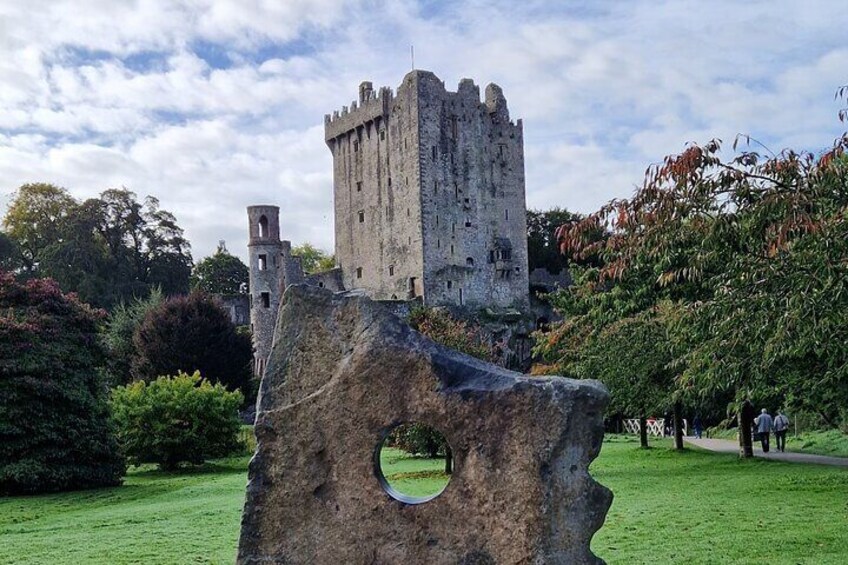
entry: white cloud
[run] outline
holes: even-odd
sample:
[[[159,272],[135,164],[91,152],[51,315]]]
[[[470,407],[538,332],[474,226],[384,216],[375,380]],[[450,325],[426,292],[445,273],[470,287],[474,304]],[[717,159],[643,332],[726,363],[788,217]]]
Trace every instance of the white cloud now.
[[[2,194],[29,180],[57,182],[84,198],[111,186],[127,186],[141,195],[155,194],[186,229],[197,259],[212,252],[219,239],[227,239],[229,250],[245,255],[245,207],[260,202],[280,204],[284,237],[332,248],[332,176],[330,155],[323,142],[323,115],[351,102],[362,79],[395,87],[409,68],[409,45],[415,44],[416,67],[433,70],[453,90],[461,77],[472,77],[482,86],[493,81],[503,86],[513,117],[525,120],[528,205],[539,208],[557,205],[587,213],[609,198],[629,196],[648,165],[687,142],[747,133],[772,147],[821,148],[841,131],[832,92],[847,81],[848,51],[844,46],[844,22],[848,20],[848,4],[839,1],[665,2],[514,2],[418,3],[413,1],[253,0],[30,1],[0,0],[0,177]]]

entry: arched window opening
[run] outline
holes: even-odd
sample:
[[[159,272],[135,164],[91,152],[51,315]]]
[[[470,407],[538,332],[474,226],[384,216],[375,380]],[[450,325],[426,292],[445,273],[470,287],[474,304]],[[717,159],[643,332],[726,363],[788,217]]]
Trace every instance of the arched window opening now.
[[[260,218],[258,223],[259,235],[260,238],[264,238],[268,237],[268,218],[263,214]]]

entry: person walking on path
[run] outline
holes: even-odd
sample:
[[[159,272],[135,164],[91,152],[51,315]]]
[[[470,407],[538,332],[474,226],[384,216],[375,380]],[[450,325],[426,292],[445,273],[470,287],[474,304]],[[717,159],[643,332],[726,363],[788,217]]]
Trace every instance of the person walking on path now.
[[[702,435],[702,423],[699,415],[696,414],[694,418],[693,423],[694,433],[696,438],[700,439]]]
[[[773,425],[775,433],[777,450],[781,452],[785,452],[785,440],[787,431],[789,427],[789,421],[782,411],[778,409]]]
[[[759,417],[755,419],[756,428],[759,434],[760,439],[763,452],[768,454],[769,448],[770,433],[773,428],[773,420],[765,408],[763,408]]]

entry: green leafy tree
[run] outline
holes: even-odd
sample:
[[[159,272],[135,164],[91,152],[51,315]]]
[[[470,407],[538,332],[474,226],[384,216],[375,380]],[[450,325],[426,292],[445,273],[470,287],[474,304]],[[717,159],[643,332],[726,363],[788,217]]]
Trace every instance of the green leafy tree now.
[[[172,377],[163,376],[149,382],[138,381],[112,390],[111,407],[119,441],[131,464],[155,463],[165,470],[174,470],[182,463],[200,464],[208,459],[226,456],[240,449],[239,433],[241,427],[237,410],[244,400],[240,392],[229,392],[220,384],[214,385],[201,377],[198,371],[190,375],[182,373]]]
[[[36,271],[42,250],[62,239],[62,226],[65,219],[72,215],[77,206],[76,202],[66,189],[47,183],[30,183],[20,186],[11,201],[3,222],[7,234],[17,242],[25,269],[32,273]]]
[[[329,270],[335,268],[335,259],[333,255],[329,254],[322,250],[315,247],[309,243],[304,243],[292,249],[292,255],[301,258],[301,262],[304,272],[308,274]]]
[[[124,385],[132,381],[131,368],[131,362],[136,353],[135,344],[133,340],[135,334],[148,312],[160,305],[164,300],[163,292],[155,287],[147,298],[133,300],[130,304],[121,303],[116,306],[110,316],[107,325],[103,334],[103,338],[109,353],[108,366],[109,384],[113,386]]]
[[[246,289],[249,282],[249,271],[247,266],[237,257],[230,254],[222,244],[214,255],[205,258],[196,264],[192,274],[191,285],[193,289],[198,289],[210,293],[222,295],[228,295],[241,293],[243,288]]]
[[[707,399],[730,391],[739,407],[748,398],[756,404],[785,402],[795,407],[816,412],[835,426],[848,399],[848,350],[844,346],[848,335],[842,314],[848,306],[848,264],[848,224],[844,221],[848,202],[848,134],[819,156],[787,150],[773,156],[747,150],[726,161],[721,156],[721,143],[716,140],[703,146],[695,145],[649,169],[643,186],[631,199],[611,202],[579,224],[564,228],[560,233],[563,249],[571,254],[600,253],[608,259],[599,272],[599,279],[609,284],[628,280],[640,272],[652,275],[653,289],[667,296],[687,297],[680,317],[670,334],[676,342],[677,388]],[[610,238],[587,246],[586,231],[612,225]],[[744,456],[752,455],[747,423],[739,419],[741,450]]]
[[[187,292],[192,262],[189,245],[172,214],[159,208],[159,202],[150,196],[140,203],[135,194],[125,189],[108,189],[99,196],[80,203],[73,199],[65,189],[46,184],[26,184],[20,187],[3,221],[8,234],[20,250],[21,270],[28,276],[52,277],[64,290],[78,293],[83,300],[97,306],[109,308],[118,303],[147,295],[153,287],[159,287],[168,295]]]
[[[528,263],[531,271],[536,268],[544,268],[555,274],[568,266],[568,258],[560,252],[556,231],[562,225],[581,220],[582,216],[561,208],[557,207],[546,211],[534,210],[527,210]]]
[[[33,279],[21,284],[11,274],[0,272],[0,494],[24,494],[118,485],[125,471],[125,463],[120,453],[110,424],[104,386],[98,370],[103,361],[103,352],[98,341],[98,325],[103,313],[92,309],[72,296],[63,295],[53,280]]]
[[[249,335],[238,332],[226,311],[214,297],[201,291],[195,291],[187,296],[172,297],[148,311],[133,337],[136,352],[132,362],[132,374],[136,379],[148,381],[158,376],[198,370],[211,382],[223,384],[229,390],[241,389],[249,399],[252,395],[250,362],[252,358],[252,347]]]

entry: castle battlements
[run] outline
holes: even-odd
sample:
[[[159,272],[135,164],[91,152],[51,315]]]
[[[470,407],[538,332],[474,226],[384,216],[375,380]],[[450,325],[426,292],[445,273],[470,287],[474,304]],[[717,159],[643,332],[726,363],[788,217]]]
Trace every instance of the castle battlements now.
[[[359,101],[353,100],[350,106],[343,106],[342,111],[337,110],[324,116],[325,130],[325,140],[329,141],[376,120],[385,118],[390,112],[391,104],[394,99],[394,91],[388,87],[381,87],[378,92],[373,89],[372,83],[367,81],[360,84],[359,90],[360,94]]]

